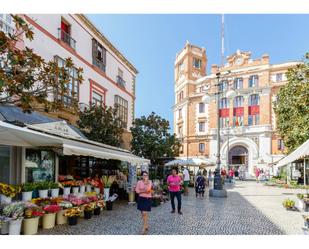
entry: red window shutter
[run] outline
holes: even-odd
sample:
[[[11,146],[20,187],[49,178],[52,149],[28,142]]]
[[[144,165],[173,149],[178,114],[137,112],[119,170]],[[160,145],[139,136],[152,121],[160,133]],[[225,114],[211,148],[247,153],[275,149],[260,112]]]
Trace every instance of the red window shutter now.
[[[249,110],[248,111],[249,115],[255,115],[259,114],[259,105],[255,105],[257,106],[249,106]]]
[[[62,21],[61,24],[61,30],[62,30],[68,34],[69,34],[69,25]]]
[[[233,116],[237,116],[237,117],[245,115],[244,114],[244,107],[236,107],[238,108],[234,108],[233,111]]]
[[[227,108],[223,108],[225,109],[220,109],[219,111],[220,117],[226,118],[224,117],[229,117],[229,109]]]

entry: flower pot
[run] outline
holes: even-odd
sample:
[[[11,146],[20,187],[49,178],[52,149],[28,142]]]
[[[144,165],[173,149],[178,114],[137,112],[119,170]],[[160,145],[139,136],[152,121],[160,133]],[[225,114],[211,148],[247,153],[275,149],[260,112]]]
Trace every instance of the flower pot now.
[[[104,200],[107,201],[108,197],[109,199],[110,188],[104,188]]]
[[[59,196],[59,188],[55,188],[57,189],[51,189],[51,197],[55,198]]]
[[[9,234],[9,222],[6,222],[2,224],[1,229],[1,235],[5,235]]]
[[[100,215],[100,211],[101,211],[100,207],[96,207],[98,208],[95,208],[93,214],[96,215]]]
[[[20,218],[22,219],[11,220],[9,223],[9,235],[20,235],[22,223],[22,220],[24,219]]]
[[[48,190],[39,190],[39,198],[47,198],[48,196]]]
[[[48,214],[44,214],[43,219],[43,229],[49,229],[54,227],[55,226],[56,214],[57,213],[50,213]]]
[[[10,197],[8,197],[2,194],[0,194],[0,203],[3,204],[10,204],[12,202],[12,198]]]
[[[107,201],[106,204],[106,210],[112,210],[113,208],[113,202],[109,201]]]
[[[91,219],[92,215],[92,211],[84,211],[84,218],[87,219]]]
[[[85,186],[83,185],[81,186],[80,187],[80,193],[83,194],[85,193]]]
[[[30,191],[28,192],[22,192],[22,201],[31,201],[32,199],[32,193],[34,192]]]
[[[71,187],[64,187],[63,192],[64,197],[65,196],[68,196],[70,193]]]
[[[100,194],[100,188],[95,187],[94,190],[96,193],[96,194]]]
[[[92,192],[92,186],[91,185],[87,185],[86,188],[86,192]]]
[[[58,212],[56,217],[56,221],[57,225],[66,224],[67,222],[67,217],[64,216],[64,214],[65,210],[62,210]]]
[[[79,192],[79,187],[74,187],[73,186],[72,191],[74,194],[78,194]]]
[[[25,235],[33,235],[37,233],[38,231],[39,221],[39,217],[35,217],[35,218],[24,219],[23,222],[22,228],[24,236]]]
[[[68,217],[68,225],[72,226],[77,225],[78,217],[79,216],[74,216],[72,217]]]

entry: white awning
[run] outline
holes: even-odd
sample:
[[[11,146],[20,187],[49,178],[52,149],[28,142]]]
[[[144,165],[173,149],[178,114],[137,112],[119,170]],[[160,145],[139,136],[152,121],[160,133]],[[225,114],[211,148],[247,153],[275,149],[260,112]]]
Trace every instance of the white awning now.
[[[302,159],[308,157],[309,157],[309,138],[307,141],[300,146],[294,151],[290,154],[285,157],[278,162],[277,166],[278,168],[284,166],[297,160]]]
[[[214,162],[208,158],[202,158],[192,157],[194,158],[183,159],[181,158],[173,160],[165,164],[165,166],[176,166],[174,165],[184,166],[188,165],[195,166],[200,166],[204,165],[208,166],[213,165],[216,163]]]
[[[0,120],[0,144],[7,145],[17,146],[36,147],[47,147],[62,148],[63,155],[68,155],[89,156],[104,159],[110,159],[124,161],[134,164],[138,165],[150,163],[149,159],[146,159],[133,155],[130,151],[85,139],[69,139],[66,137],[64,138],[59,136],[48,134],[35,130],[30,129],[26,127],[21,127],[4,122]]]

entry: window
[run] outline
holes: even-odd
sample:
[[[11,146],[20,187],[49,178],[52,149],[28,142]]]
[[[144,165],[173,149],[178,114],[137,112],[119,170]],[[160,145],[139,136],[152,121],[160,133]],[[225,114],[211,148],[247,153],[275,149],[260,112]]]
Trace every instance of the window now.
[[[184,95],[183,91],[181,91],[178,96],[178,100],[179,102],[183,100],[184,96]]]
[[[201,60],[196,58],[193,58],[193,67],[199,69],[201,68]]]
[[[12,16],[9,14],[0,14],[0,31],[3,31],[5,34],[9,34],[13,35],[14,33],[14,29],[15,31],[14,27],[15,27],[13,22],[12,20]]]
[[[10,182],[10,146],[8,146],[0,145],[0,182],[9,184]]]
[[[259,95],[257,94],[253,94],[249,96],[249,106],[255,106],[259,105]]]
[[[93,65],[97,66],[99,68],[103,71],[105,72],[106,70],[106,49],[98,42],[94,39],[92,39],[92,53]]]
[[[115,107],[118,108],[118,116],[121,120],[122,124],[120,125],[124,128],[127,128],[128,118],[128,101],[117,95],[115,95]]]
[[[277,143],[278,149],[279,150],[284,150],[284,144],[283,139],[278,139],[277,141],[278,145]]]
[[[59,29],[58,30],[59,34],[57,35],[59,36],[58,38],[67,44],[74,49],[76,48],[76,42],[71,36],[71,26],[68,22],[63,19],[61,21],[61,25]]]
[[[219,107],[220,109],[224,109],[229,108],[229,100],[226,98],[221,98],[219,103]]]
[[[205,132],[205,122],[199,122],[199,132]]]
[[[62,70],[66,70],[66,72],[69,72],[69,82],[66,84],[65,89],[62,95],[55,88],[55,94],[56,98],[62,101],[65,106],[70,106],[72,105],[74,101],[78,101],[79,99],[79,89],[78,76],[78,72],[76,68],[75,67],[69,68],[65,67],[65,60],[56,55],[55,60],[57,64],[60,69],[59,75],[56,75],[56,80],[57,80],[61,79],[62,71],[61,73]]]
[[[178,111],[178,118],[181,119],[182,117],[182,109],[181,107]]]
[[[282,80],[283,76],[282,78],[283,74],[281,73],[277,73],[276,76],[276,82],[278,82],[282,81]]]
[[[125,81],[123,79],[123,72],[119,67],[118,70],[118,75],[116,81],[117,79],[117,84],[123,88],[125,88]]]
[[[253,115],[248,115],[248,125],[250,126],[255,125],[259,125],[260,121],[260,116],[259,114],[255,114]]]
[[[243,96],[236,96],[234,99],[234,108],[241,107],[243,107],[244,101]]]
[[[243,126],[244,117],[242,116],[233,116],[233,125],[234,127],[237,126],[235,127],[239,126]]]
[[[205,104],[203,103],[199,103],[199,113],[205,113]]]
[[[258,87],[258,75],[253,75],[249,77],[249,87]]]
[[[222,81],[221,81],[219,85],[219,89],[221,92],[224,91],[228,90],[228,81],[226,80]]]
[[[204,153],[205,151],[205,143],[199,143],[199,153]]]
[[[25,171],[26,182],[31,182],[50,181],[54,181],[55,179],[55,154],[53,151],[45,150],[30,149],[26,149]]]
[[[241,78],[236,78],[234,81],[234,89],[242,89],[243,87],[243,79]]]
[[[92,91],[92,104],[96,106],[102,106],[104,103],[104,97],[102,95],[95,91]]]
[[[220,117],[220,127],[225,128],[229,126],[229,117]]]

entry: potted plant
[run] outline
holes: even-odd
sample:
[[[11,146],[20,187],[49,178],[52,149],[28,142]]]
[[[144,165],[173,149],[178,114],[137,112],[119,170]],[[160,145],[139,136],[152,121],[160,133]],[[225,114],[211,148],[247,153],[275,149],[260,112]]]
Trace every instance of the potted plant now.
[[[0,229],[1,227],[0,231],[1,230],[0,234],[3,235],[8,235],[9,233],[9,222],[11,219],[9,217],[5,216],[0,216]]]
[[[74,194],[78,194],[79,193],[79,189],[80,183],[79,181],[73,181],[72,186],[72,193]]]
[[[22,184],[21,188],[22,190],[22,201],[31,201],[33,195],[33,191],[36,190],[37,186],[35,183],[29,183],[31,182]]]
[[[102,211],[105,206],[105,204],[103,200],[98,200],[96,203],[96,205],[94,209],[94,215],[100,215],[101,209]]]
[[[22,229],[24,235],[33,235],[37,233],[38,231],[39,222],[39,218],[44,215],[44,212],[42,208],[34,204],[32,204],[25,208]]]
[[[55,182],[50,182],[49,187],[51,191],[51,197],[54,198],[58,197],[59,195],[59,183]]]
[[[12,198],[13,198],[21,191],[21,187],[19,186],[11,185],[3,183],[0,183],[0,203],[5,204],[10,204],[12,202]]]
[[[47,198],[48,196],[48,192],[50,185],[50,183],[46,181],[42,181],[42,182],[37,183],[37,188],[39,192],[39,197],[42,198]]]
[[[73,207],[72,203],[68,201],[62,200],[64,201],[59,202],[59,204],[58,204],[61,208],[61,209],[57,214],[56,221],[57,225],[66,224],[67,222],[67,217],[64,215],[66,210]]]
[[[68,224],[71,226],[76,225],[78,220],[78,218],[81,214],[82,211],[81,211],[80,207],[74,207],[72,208],[68,208],[70,209],[65,210],[64,216],[68,218]]]
[[[10,218],[9,225],[9,235],[19,235],[21,231],[21,227],[24,213],[25,205],[23,202],[14,202],[16,203],[12,203],[4,207],[2,212],[4,216],[8,217]]]
[[[72,181],[66,181],[61,183],[63,190],[63,196],[68,196],[70,194],[72,183]]]
[[[87,219],[91,219],[93,210],[94,210],[95,206],[94,204],[90,203],[89,203],[85,205],[84,208],[84,218]]]
[[[60,206],[58,205],[52,204],[54,205],[48,205],[43,208],[43,209],[45,213],[43,217],[42,223],[43,227],[43,229],[49,229],[54,227],[55,225],[56,217],[56,213],[60,211]]]
[[[108,180],[108,176],[103,176],[102,178],[104,186],[104,199],[106,202],[109,197],[110,191],[110,189],[111,184]]]
[[[283,204],[284,207],[288,210],[294,210],[295,206],[295,201],[289,199],[285,199],[282,204]]]

